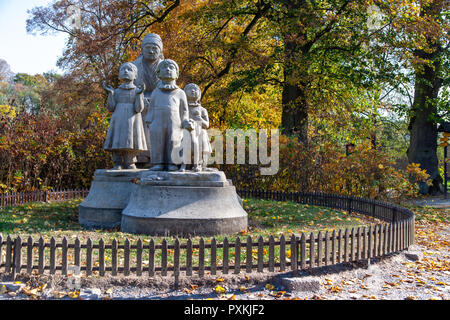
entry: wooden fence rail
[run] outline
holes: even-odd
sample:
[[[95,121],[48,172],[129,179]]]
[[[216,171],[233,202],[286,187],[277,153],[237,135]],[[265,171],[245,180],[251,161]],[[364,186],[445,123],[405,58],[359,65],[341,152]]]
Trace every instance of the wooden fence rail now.
[[[15,206],[33,202],[63,201],[86,197],[89,193],[89,189],[74,190],[67,190],[60,189],[56,190],[40,191],[22,192],[24,193],[16,192],[8,194],[0,194],[0,208],[4,208],[10,206]]]
[[[153,276],[158,273],[163,276],[172,275],[177,278],[182,271],[188,276],[195,274],[203,277],[206,271],[215,276],[219,271],[223,274],[246,272],[294,271],[346,262],[354,262],[382,256],[408,248],[414,242],[414,215],[410,210],[390,204],[368,199],[316,193],[286,193],[255,190],[240,190],[240,196],[281,201],[292,201],[361,213],[380,219],[385,223],[370,226],[306,234],[294,235],[288,238],[271,236],[266,239],[262,237],[232,238],[226,237],[222,240],[198,238],[198,240],[173,238],[164,239],[157,243],[154,239],[146,240],[141,239],[133,243],[128,239],[121,243],[114,238],[109,244],[102,239],[95,241],[88,238],[83,243],[77,238],[71,242],[65,237],[60,243],[54,238],[47,240],[42,237],[38,239],[6,236],[0,235],[0,272],[15,274],[22,272],[41,274],[47,271],[51,274],[59,272],[64,275],[70,274],[74,268],[84,272],[88,275],[97,274],[103,277],[107,272],[114,276],[119,274],[128,275],[132,274]],[[51,195],[54,201],[83,196],[85,191],[70,190]],[[31,199],[21,195],[20,199]]]

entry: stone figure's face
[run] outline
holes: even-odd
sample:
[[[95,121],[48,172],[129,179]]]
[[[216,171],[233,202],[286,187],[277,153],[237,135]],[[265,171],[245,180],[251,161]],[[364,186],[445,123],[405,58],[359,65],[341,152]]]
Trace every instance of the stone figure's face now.
[[[185,90],[186,95],[189,101],[196,101],[200,100],[201,96],[200,88],[197,86],[190,85],[192,86],[188,86]]]
[[[159,74],[158,75],[160,79],[165,80],[175,80],[178,78],[178,74],[177,69],[175,65],[171,63],[164,63],[160,66],[159,70]]]
[[[119,71],[119,78],[123,80],[126,80],[131,81],[136,79],[136,73],[132,66],[130,65],[125,65],[121,67]]]
[[[161,55],[161,50],[159,46],[153,43],[146,43],[142,48],[142,53],[144,57],[144,59],[153,61],[158,59]]]

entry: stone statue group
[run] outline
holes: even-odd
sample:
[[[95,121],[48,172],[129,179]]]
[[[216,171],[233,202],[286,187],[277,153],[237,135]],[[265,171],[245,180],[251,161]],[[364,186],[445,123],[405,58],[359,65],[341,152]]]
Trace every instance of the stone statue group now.
[[[103,83],[104,89],[108,92],[107,107],[112,114],[104,146],[105,150],[113,153],[114,170],[127,169],[148,168],[152,171],[183,171],[187,169],[191,169],[196,172],[213,170],[207,168],[208,159],[212,151],[208,136],[209,119],[207,110],[200,105],[201,93],[199,86],[195,84],[189,84],[182,90],[176,84],[179,74],[179,67],[175,61],[163,57],[163,42],[158,34],[147,34],[143,40],[142,45],[142,52],[136,61],[124,63],[119,70],[119,78],[122,83],[117,90]]]

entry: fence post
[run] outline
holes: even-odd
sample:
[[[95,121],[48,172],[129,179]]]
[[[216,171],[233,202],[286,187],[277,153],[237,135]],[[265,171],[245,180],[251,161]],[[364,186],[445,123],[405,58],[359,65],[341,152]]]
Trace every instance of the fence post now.
[[[222,273],[224,274],[228,274],[229,266],[229,242],[227,237],[225,237],[223,241],[223,262]]]
[[[139,238],[137,242],[136,253],[136,274],[137,276],[141,276],[142,274],[142,257],[143,247],[143,243],[141,238]]]
[[[155,273],[155,243],[153,239],[153,237],[150,241],[149,246],[149,260],[148,275],[151,277],[153,277]],[[190,253],[192,256],[192,247],[191,245]],[[190,240],[189,238],[188,245]]]
[[[306,237],[304,233],[302,233],[300,240],[300,259],[301,263],[300,267],[302,270],[306,269]]]
[[[322,233],[320,230],[318,233],[318,246],[317,244],[318,250],[318,262],[317,266],[320,267],[322,267],[322,257],[323,259],[322,250]]]
[[[333,230],[332,235],[332,249],[331,247],[332,252],[331,257],[331,264],[335,264],[336,262],[336,232],[337,231]]]
[[[131,244],[129,239],[127,237],[124,242],[124,275],[127,276],[130,274],[130,256]]]
[[[43,237],[41,236],[39,240],[38,247],[39,245],[38,254],[38,272],[39,274],[43,274],[45,269],[45,262],[44,258],[45,246],[45,242]]]
[[[202,277],[204,276],[205,264],[205,245],[203,237],[201,237],[199,241],[199,262],[198,273],[200,277]]]
[[[263,272],[264,262],[264,241],[262,236],[260,236],[258,240],[258,272]]]
[[[99,274],[100,276],[104,276],[105,274],[105,244],[103,239],[102,237],[99,241]]]
[[[328,266],[329,262],[329,255],[330,257],[329,250],[329,234],[328,229],[325,233],[325,244],[324,261],[324,265],[327,266]]]
[[[293,234],[291,237],[291,246],[290,244],[291,250],[291,270],[293,271],[294,275],[297,275],[298,271],[298,265],[297,267],[298,261],[298,257],[297,248],[298,250],[297,241],[297,237]]]
[[[177,290],[179,286],[179,282],[180,264],[180,243],[178,238],[176,238],[174,244],[174,286],[175,290]]]
[[[13,277],[12,275],[13,281],[14,281],[17,274],[20,274],[21,270],[22,254],[21,256],[22,250],[22,240],[20,236],[18,236],[15,241],[14,247],[13,272]]]
[[[269,272],[274,272],[275,268],[274,267],[274,246],[275,248],[274,241],[275,243],[273,235],[270,235],[269,240]]]
[[[315,239],[314,234],[312,231],[310,234],[310,268],[313,268],[315,264]]]
[[[63,275],[67,275],[68,263],[68,253],[67,255],[68,249],[68,242],[66,237],[64,237],[62,241],[62,273]]]
[[[392,222],[396,222],[398,221],[398,217],[397,208],[395,207],[393,207],[392,212]]]
[[[0,234],[0,269],[2,264],[3,264],[3,258],[2,260],[3,254],[2,256],[3,240],[3,236],[1,232]]]
[[[286,250],[285,245],[286,247],[286,242],[284,234],[282,234],[280,238],[280,271],[285,271],[286,265]]]
[[[240,237],[237,237],[235,240],[235,259],[234,264],[235,262],[234,270],[234,274],[239,274],[240,272],[241,251],[241,242]]]
[[[216,275],[217,265],[217,242],[215,238],[214,237],[211,241],[211,249],[210,253],[211,259],[211,275]]]
[[[348,214],[351,214],[352,212],[352,198],[350,195],[348,198],[347,208]]]
[[[252,240],[251,236],[248,236],[247,238],[246,251],[246,271],[247,273],[251,273],[252,271]]]
[[[167,244],[167,240],[164,238],[162,242],[161,251],[161,274],[162,276],[166,276],[167,274],[167,250],[168,252]]]
[[[112,244],[111,260],[112,266],[112,272],[111,272],[113,276],[117,276],[117,258],[118,244],[116,239],[113,239]]]

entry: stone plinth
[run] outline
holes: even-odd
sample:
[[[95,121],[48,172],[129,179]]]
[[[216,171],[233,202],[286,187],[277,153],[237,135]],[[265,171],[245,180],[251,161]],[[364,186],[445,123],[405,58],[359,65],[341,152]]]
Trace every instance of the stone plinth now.
[[[247,229],[247,214],[242,207],[234,186],[226,178],[224,173],[219,171],[209,172],[158,172],[146,171],[140,173],[140,181],[134,185],[127,206],[122,212],[121,231],[131,233],[163,236],[176,235],[180,236],[195,235],[206,235],[231,234]]]
[[[121,224],[122,213],[123,209],[127,206],[132,188],[135,184],[131,181],[138,178],[141,172],[147,170],[106,170],[103,169],[95,171],[94,178],[88,195],[84,201],[79,205],[79,222],[84,228],[109,229],[117,227]]]

